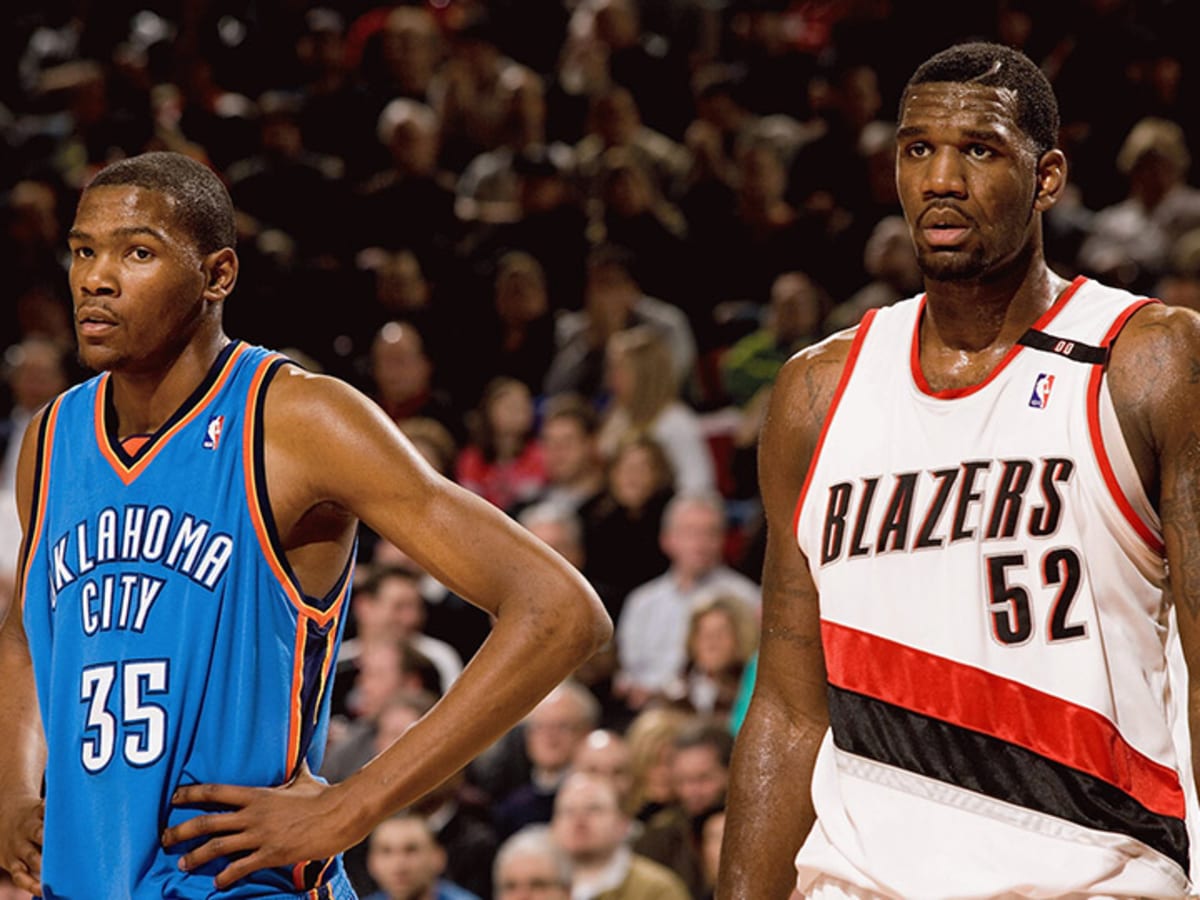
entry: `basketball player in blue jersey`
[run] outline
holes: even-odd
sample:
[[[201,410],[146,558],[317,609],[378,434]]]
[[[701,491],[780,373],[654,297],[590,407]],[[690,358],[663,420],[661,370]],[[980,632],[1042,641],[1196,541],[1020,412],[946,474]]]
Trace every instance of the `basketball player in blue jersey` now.
[[[225,337],[221,312],[238,276],[233,208],[222,184],[208,169],[177,154],[152,153],[119,162],[102,171],[82,194],[70,236],[72,289],[80,358],[101,376],[69,390],[36,416],[23,442],[18,491],[24,534],[19,596],[0,632],[0,863],[21,887],[47,898],[278,897],[353,898],[338,853],[367,836],[374,825],[449,777],[511,726],[610,635],[611,626],[595,594],[570,567],[490,506],[436,475],[371,401],[339,381],[302,372],[277,355]],[[358,520],[367,523],[454,589],[495,615],[493,633],[441,703],[369,766],[336,787],[315,780],[325,742],[332,667],[341,634]]]
[[[920,66],[903,92],[897,138],[896,183],[925,279],[925,295],[900,302],[790,359],[776,382],[760,446],[761,487],[770,531],[764,573],[763,634],[756,689],[735,750],[718,899],[817,897],[1193,897],[1195,782],[1200,715],[1200,327],[1198,316],[1080,278],[1069,282],[1046,266],[1041,219],[1064,191],[1068,162],[1055,145],[1059,114],[1050,84],[1027,58],[1003,46],[976,43],[951,47]]]

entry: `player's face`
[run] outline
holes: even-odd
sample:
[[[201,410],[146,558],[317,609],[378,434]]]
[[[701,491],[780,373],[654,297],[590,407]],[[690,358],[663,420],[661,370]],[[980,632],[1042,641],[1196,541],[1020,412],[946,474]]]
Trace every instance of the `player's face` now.
[[[897,135],[897,187],[921,268],[928,279],[948,281],[973,281],[1000,270],[1030,248],[1038,233],[1035,211],[1039,185],[1039,164],[1033,143],[1016,125],[1016,97],[1013,91],[975,85],[936,82],[917,85],[910,90],[903,107]]]
[[[152,371],[173,359],[192,338],[203,319],[215,311],[208,309],[211,259],[201,255],[173,213],[171,200],[165,194],[132,186],[102,186],[87,190],[81,199],[69,237],[71,256],[69,279],[73,299],[80,360],[94,370]]]

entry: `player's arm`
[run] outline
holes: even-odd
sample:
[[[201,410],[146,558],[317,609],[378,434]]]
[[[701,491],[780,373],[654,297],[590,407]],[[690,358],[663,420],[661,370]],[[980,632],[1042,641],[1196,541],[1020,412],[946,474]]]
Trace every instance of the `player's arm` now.
[[[1167,596],[1174,606],[1189,675],[1188,704],[1193,774],[1200,780],[1200,317],[1189,310],[1155,305],[1139,311],[1128,323],[1113,348],[1109,371],[1109,386],[1127,444],[1151,496],[1157,495],[1168,565]]]
[[[811,778],[817,752],[828,725],[825,666],[821,641],[817,591],[792,530],[794,509],[837,381],[844,365],[851,333],[843,333],[787,362],[775,383],[759,446],[760,485],[768,529],[763,579],[763,620],[756,686],[734,749],[726,828],[719,871],[718,898],[788,898],[796,881],[792,860],[815,819],[811,796]]]
[[[285,370],[270,388],[264,419],[268,432],[267,467],[282,466],[288,479],[269,479],[272,486],[303,493],[305,507],[328,502],[350,512],[407,553],[443,583],[495,616],[493,631],[440,703],[381,756],[350,778],[333,787],[320,787],[305,777],[282,790],[196,786],[181,789],[176,802],[224,804],[235,812],[200,816],[168,831],[164,842],[171,843],[204,834],[224,833],[184,856],[183,865],[192,868],[220,855],[245,854],[216,879],[221,888],[256,869],[329,856],[361,840],[388,814],[411,803],[450,776],[509,729],[548,692],[611,637],[611,623],[594,591],[568,563],[490,504],[434,473],[375,404],[339,381]],[[272,507],[296,502],[272,492]]]
[[[37,702],[31,658],[22,621],[23,585],[19,583],[0,629],[0,719],[3,724],[4,739],[0,741],[0,867],[8,869],[16,886],[40,895],[40,877],[43,809],[41,786],[46,760],[46,746]],[[18,465],[16,494],[23,535],[29,540],[29,515],[32,496],[37,437],[42,418],[41,412],[31,420],[22,444]]]

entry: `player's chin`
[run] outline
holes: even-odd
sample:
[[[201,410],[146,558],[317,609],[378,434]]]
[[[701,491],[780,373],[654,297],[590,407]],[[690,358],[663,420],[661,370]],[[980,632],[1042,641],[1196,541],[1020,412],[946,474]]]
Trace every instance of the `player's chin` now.
[[[80,364],[93,371],[107,371],[119,367],[125,355],[116,348],[109,345],[86,340],[81,338],[78,342],[77,351],[77,358]]]

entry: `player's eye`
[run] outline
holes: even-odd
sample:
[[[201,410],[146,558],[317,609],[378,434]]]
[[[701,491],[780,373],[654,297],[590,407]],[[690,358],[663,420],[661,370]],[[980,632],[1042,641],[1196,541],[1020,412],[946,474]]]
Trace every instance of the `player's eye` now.
[[[154,254],[147,248],[138,246],[132,249],[131,254],[133,257],[139,261],[147,261],[153,258]]]
[[[83,245],[72,248],[71,252],[73,257],[81,259],[90,259],[94,254],[92,248]]]
[[[913,158],[923,158],[931,155],[932,151],[929,145],[923,142],[915,142],[906,146],[905,151],[906,155]]]
[[[995,152],[988,146],[981,144],[971,144],[967,149],[967,155],[974,159],[980,160],[984,159],[988,159],[994,156]]]

